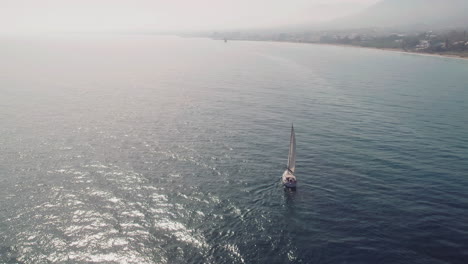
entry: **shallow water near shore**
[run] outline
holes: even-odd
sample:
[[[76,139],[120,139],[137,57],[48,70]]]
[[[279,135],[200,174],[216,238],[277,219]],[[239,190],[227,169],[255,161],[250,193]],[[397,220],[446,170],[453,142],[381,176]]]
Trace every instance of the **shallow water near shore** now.
[[[466,263],[468,256],[468,61],[352,48],[281,43],[229,41],[161,36],[70,36],[0,37],[0,207],[0,263],[426,263]],[[297,191],[285,190],[279,182],[287,160],[291,122],[295,127],[297,142]]]

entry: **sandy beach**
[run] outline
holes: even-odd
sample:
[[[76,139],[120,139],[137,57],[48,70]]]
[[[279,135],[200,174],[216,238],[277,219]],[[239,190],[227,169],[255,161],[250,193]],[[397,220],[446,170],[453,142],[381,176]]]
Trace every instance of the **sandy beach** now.
[[[309,44],[323,45],[334,46],[347,47],[354,48],[369,49],[376,50],[387,51],[405,54],[411,54],[423,56],[429,56],[442,57],[460,59],[468,60],[468,57],[465,57],[461,55],[452,54],[436,53],[414,52],[416,51],[405,51],[400,49],[382,48],[370,47],[366,47],[350,45],[329,44],[319,43],[311,43]]]
[[[410,51],[406,51],[399,49],[384,48],[368,47],[349,45],[339,44],[317,43],[295,42],[288,42],[291,43],[299,43],[317,45],[333,46],[342,47],[352,48],[377,50],[393,52],[405,54],[407,54],[418,55],[423,56],[444,57],[447,58],[459,59],[468,60],[468,57],[467,57],[460,55],[453,54],[435,53],[429,53]]]

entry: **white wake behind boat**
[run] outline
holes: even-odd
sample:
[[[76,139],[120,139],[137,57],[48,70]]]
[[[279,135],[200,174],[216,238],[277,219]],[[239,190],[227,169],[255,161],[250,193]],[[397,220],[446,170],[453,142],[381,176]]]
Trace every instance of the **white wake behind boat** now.
[[[289,188],[295,188],[297,183],[296,177],[294,175],[296,159],[296,142],[294,128],[292,124],[291,131],[290,142],[288,160],[287,168],[284,172],[282,176],[282,181],[284,185],[285,186]]]

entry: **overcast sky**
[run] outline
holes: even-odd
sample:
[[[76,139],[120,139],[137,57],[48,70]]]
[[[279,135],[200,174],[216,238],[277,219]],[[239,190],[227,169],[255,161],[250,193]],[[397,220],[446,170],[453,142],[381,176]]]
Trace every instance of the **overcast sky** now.
[[[267,27],[308,22],[324,21],[354,13],[380,0],[0,0],[0,32],[8,32],[72,31],[120,31],[143,30],[163,31],[170,30],[221,30],[225,29]]]

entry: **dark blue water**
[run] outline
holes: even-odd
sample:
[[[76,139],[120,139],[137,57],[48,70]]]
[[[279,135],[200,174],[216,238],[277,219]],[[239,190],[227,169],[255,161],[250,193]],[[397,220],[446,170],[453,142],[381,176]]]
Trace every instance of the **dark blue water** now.
[[[0,263],[461,263],[468,263],[468,61],[362,49],[265,42],[234,42],[147,36],[52,36],[48,37],[1,37],[0,42]],[[287,160],[290,126],[293,121],[297,132],[297,191],[284,190],[279,182]]]

